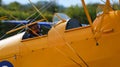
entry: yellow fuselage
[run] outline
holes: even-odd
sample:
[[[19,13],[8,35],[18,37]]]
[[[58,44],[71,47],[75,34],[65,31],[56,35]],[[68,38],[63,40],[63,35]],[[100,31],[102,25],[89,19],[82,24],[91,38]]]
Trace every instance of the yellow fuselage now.
[[[9,61],[15,67],[120,67],[120,62],[119,64],[120,56],[120,32],[120,11],[110,11],[110,12],[97,17],[93,23],[94,31],[91,30],[91,26],[86,26],[72,29],[66,30],[65,31],[66,23],[68,22],[58,24],[53,27],[52,28],[48,33],[48,35],[45,35],[38,37],[22,40],[22,37],[24,33],[19,34],[9,38],[0,41],[0,62],[5,61]]]

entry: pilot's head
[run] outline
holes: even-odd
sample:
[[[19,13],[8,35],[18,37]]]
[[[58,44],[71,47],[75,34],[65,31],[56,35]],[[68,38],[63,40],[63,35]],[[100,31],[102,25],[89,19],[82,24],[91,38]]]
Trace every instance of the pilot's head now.
[[[39,28],[40,28],[37,23],[35,24],[34,24],[30,26],[28,27],[35,32],[39,32]]]

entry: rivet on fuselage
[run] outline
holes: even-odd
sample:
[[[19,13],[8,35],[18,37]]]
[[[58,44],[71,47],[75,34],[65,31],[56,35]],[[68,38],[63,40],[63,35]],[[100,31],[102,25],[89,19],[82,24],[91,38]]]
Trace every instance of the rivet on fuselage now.
[[[99,46],[99,44],[100,43],[96,42],[96,46]]]

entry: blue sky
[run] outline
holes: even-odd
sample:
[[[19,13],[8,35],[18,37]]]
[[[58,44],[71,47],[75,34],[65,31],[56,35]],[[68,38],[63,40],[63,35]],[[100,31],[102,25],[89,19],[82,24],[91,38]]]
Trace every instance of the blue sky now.
[[[75,4],[81,5],[81,0],[56,0],[59,4],[64,5],[66,7],[73,5],[77,5]],[[29,3],[29,1],[27,0],[3,0],[3,3],[7,4],[11,2],[16,1],[23,4]],[[85,0],[86,3],[102,3],[101,0]],[[49,0],[31,0],[32,2],[43,1],[51,1]],[[104,0],[104,1],[105,1],[106,0]],[[114,0],[114,1],[115,1],[116,0]]]

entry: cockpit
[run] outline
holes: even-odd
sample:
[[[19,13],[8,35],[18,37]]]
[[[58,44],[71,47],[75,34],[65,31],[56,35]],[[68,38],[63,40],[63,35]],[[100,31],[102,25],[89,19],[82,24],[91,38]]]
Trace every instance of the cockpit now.
[[[67,24],[66,25],[66,30],[74,28],[81,27],[82,25],[78,20],[74,18],[70,18],[70,17],[63,13],[55,13],[53,18],[53,22],[54,24],[58,24],[60,22],[58,21],[66,20]]]
[[[41,24],[38,23],[36,28],[39,29],[40,32],[38,33],[37,34],[35,33],[35,31],[31,31],[31,29],[30,28],[28,29],[29,31],[26,30],[25,34],[24,34],[23,39],[31,38],[30,36],[32,34],[32,38],[37,36],[47,35],[49,31],[52,28],[52,26],[54,26],[62,22],[62,21],[66,22],[66,27],[65,30],[72,29],[73,28],[81,27],[82,26],[81,23],[77,19],[71,18],[65,14],[63,13],[56,13],[54,14],[52,23],[50,22],[48,23],[48,22]],[[35,36],[33,36],[34,34]],[[33,26],[34,26],[34,25]],[[28,34],[29,34],[29,35]],[[36,35],[35,34],[36,34]],[[27,36],[27,37],[26,37]]]

